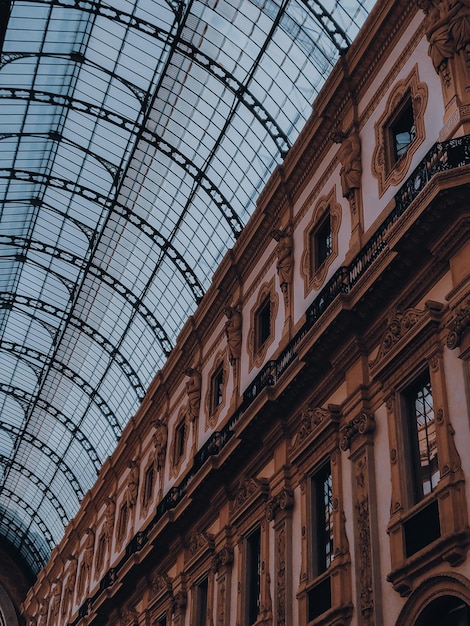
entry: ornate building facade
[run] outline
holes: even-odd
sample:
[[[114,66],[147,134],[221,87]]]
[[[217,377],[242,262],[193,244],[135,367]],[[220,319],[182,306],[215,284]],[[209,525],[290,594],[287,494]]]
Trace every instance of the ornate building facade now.
[[[258,198],[256,211],[216,272],[211,285],[123,433],[118,444],[21,606],[26,626],[104,625],[201,626],[462,626],[470,624],[470,454],[470,59],[470,4],[463,0],[383,0],[376,5],[360,34],[335,67],[316,100],[308,123]]]

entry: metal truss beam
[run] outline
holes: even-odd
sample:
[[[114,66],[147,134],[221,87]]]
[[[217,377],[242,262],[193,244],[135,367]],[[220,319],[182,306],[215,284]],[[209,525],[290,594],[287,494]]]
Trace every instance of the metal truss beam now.
[[[165,38],[158,36],[157,38],[169,44],[174,44],[175,51],[186,57],[204,69],[227,88],[237,98],[266,129],[283,158],[285,156],[291,145],[287,135],[283,132],[276,120],[268,111],[257,97],[249,91],[246,85],[240,81],[222,65],[204,53],[196,46],[188,42],[176,39],[169,32],[158,29],[159,35],[165,34]],[[61,95],[37,90],[27,90],[19,88],[2,88],[0,92],[0,98],[6,98],[25,99],[59,105],[83,112],[117,125],[135,134],[136,130],[136,123],[113,112],[84,101]],[[18,53],[13,59],[13,53],[10,62],[25,56]],[[73,60],[83,60],[80,56],[74,56]],[[126,86],[131,90],[130,83],[126,81]],[[148,94],[146,94],[146,103],[148,100]],[[116,75],[109,73],[113,78]],[[97,64],[91,64],[98,68]]]
[[[142,139],[151,145],[156,147],[160,150],[194,179],[209,196],[222,214],[230,227],[235,239],[239,236],[243,227],[243,223],[236,212],[232,207],[229,202],[220,191],[212,182],[205,172],[194,164],[194,162],[187,157],[168,142],[145,129],[142,134]]]
[[[22,528],[14,518],[9,510],[0,507],[0,533],[10,545],[15,546],[21,553],[23,545],[30,557],[28,563],[36,575],[37,575],[42,566],[44,566],[47,560],[48,556],[46,558],[42,555],[33,542],[29,537],[29,527],[26,529]],[[12,528],[14,536],[18,541],[14,541],[9,537],[9,533],[1,531],[3,525],[7,530]]]
[[[72,313],[69,318],[70,324],[89,337],[107,353],[121,368],[139,395],[145,394],[145,387],[134,368],[130,364],[128,360],[121,353],[109,340],[91,326],[76,316]],[[16,310],[26,315],[30,315],[30,313],[21,308],[20,305],[27,307],[29,309],[36,310],[47,313],[62,321],[67,315],[66,311],[42,301],[31,297],[21,296],[15,293],[4,293],[0,295],[0,308],[7,308],[12,309],[16,306]],[[31,315],[31,317],[42,324],[41,318],[36,318]]]
[[[0,383],[0,393],[3,393],[11,397],[20,404],[25,411],[34,404],[56,420],[69,431],[75,440],[79,441],[83,448],[86,452],[94,466],[97,474],[98,474],[103,461],[100,458],[95,448],[87,436],[81,429],[79,424],[75,422],[57,409],[50,403],[40,398],[37,398],[22,389],[2,383]]]
[[[88,266],[90,275],[114,289],[129,304],[137,311],[154,333],[165,355],[168,356],[173,347],[169,338],[160,322],[155,317],[153,313],[143,302],[140,298],[113,276],[93,264],[87,264],[86,260],[61,249],[22,237],[0,236],[0,246],[4,243],[8,245],[16,246],[22,249],[24,258],[27,250],[42,253],[71,264],[82,271]],[[130,366],[126,367],[123,357],[119,357],[115,347],[110,346],[126,368],[125,373],[129,378],[139,397],[143,398],[146,389]],[[29,300],[34,307],[34,299],[29,299],[23,296],[17,296],[17,304],[25,304]],[[50,270],[38,263],[34,264],[50,274]],[[90,337],[97,333],[91,327],[87,326],[90,330]],[[46,312],[52,306],[44,303]],[[133,216],[133,223],[139,221],[137,216]],[[56,308],[57,312],[62,312],[61,309]],[[21,260],[26,263],[26,257]],[[72,317],[78,321],[78,316]],[[103,343],[107,340],[103,337]],[[175,264],[178,259],[174,259]],[[61,276],[57,275],[58,280]]]
[[[36,172],[13,169],[0,169],[0,178],[45,185],[53,188],[57,188],[82,197],[89,201],[94,202],[115,213],[128,216],[131,210],[109,198],[91,189],[68,180]],[[151,238],[153,242],[163,250],[173,262],[192,291],[196,303],[198,304],[205,293],[196,275],[184,258],[168,240],[142,218],[136,216],[132,223],[142,225],[142,232]],[[76,256],[64,251],[62,260],[73,259],[79,259]]]
[[[99,65],[88,59],[80,52],[74,51],[69,54],[65,54],[48,52],[43,51],[39,52],[23,52],[10,52],[2,55],[0,62],[0,72],[3,67],[20,59],[31,58],[37,57],[41,59],[46,58],[51,58],[67,60],[83,65],[92,67],[109,76],[124,85],[136,98],[140,102],[142,109],[145,109],[148,100],[149,94],[133,83],[106,68]]]
[[[65,527],[69,521],[69,518],[65,510],[60,502],[50,488],[38,475],[33,473],[29,468],[15,460],[13,460],[4,455],[0,455],[0,464],[10,467],[32,482],[36,486],[40,489],[44,496],[48,498],[56,510],[61,521],[64,526]]]
[[[71,469],[55,451],[45,443],[23,429],[15,426],[4,421],[0,421],[0,429],[11,434],[32,445],[36,448],[50,460],[52,460],[55,464],[62,472],[66,476],[68,481],[71,485],[79,502],[85,493],[77,477]],[[4,486],[0,487],[0,496]]]
[[[3,486],[1,490],[1,493],[10,499],[29,515],[30,519],[34,520],[42,532],[51,550],[56,544],[52,535],[47,526],[34,508],[15,492]]]
[[[117,441],[119,440],[122,430],[114,413],[106,402],[90,384],[66,365],[56,360],[49,361],[49,356],[34,349],[25,347],[15,343],[4,341],[0,343],[0,350],[17,357],[35,370],[35,364],[30,361],[34,359],[44,365],[48,364],[54,370],[63,375],[77,385],[92,402],[97,406],[113,432]]]

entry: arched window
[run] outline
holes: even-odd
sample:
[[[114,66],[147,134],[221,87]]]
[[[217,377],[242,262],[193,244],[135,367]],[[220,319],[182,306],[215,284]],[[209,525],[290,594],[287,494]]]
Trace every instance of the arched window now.
[[[464,601],[457,597],[453,596],[442,596],[429,604],[422,612],[416,622],[416,626],[470,626],[470,607]]]

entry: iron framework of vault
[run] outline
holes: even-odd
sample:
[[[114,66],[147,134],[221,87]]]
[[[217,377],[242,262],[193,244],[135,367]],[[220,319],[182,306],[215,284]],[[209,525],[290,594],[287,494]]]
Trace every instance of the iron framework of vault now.
[[[213,272],[252,214],[256,199],[274,168],[281,162],[311,113],[312,102],[340,54],[349,46],[371,9],[374,0],[131,0],[114,0],[113,6],[93,0],[45,0],[0,2],[0,212],[0,536],[17,549],[35,574],[45,564],[107,456],[113,451],[124,427],[138,407],[149,384],[170,353],[179,331],[209,286]]]

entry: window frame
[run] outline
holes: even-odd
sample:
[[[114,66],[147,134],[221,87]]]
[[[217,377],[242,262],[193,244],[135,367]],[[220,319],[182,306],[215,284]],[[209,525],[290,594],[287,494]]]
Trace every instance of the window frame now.
[[[118,547],[120,547],[125,539],[127,535],[130,513],[127,501],[121,503],[119,510],[119,513],[117,521],[117,525],[116,542]]]
[[[304,294],[305,298],[313,290],[319,290],[326,280],[329,269],[338,255],[339,249],[339,233],[342,217],[342,208],[336,197],[336,186],[328,194],[320,197],[312,210],[311,218],[303,232],[304,246],[301,259],[301,273],[304,280]],[[331,251],[321,260],[318,256],[319,245],[318,240],[319,232],[328,220],[330,226],[329,233]]]
[[[279,309],[279,295],[275,288],[275,280],[274,276],[267,282],[262,284],[259,289],[256,300],[250,310],[250,328],[248,334],[247,343],[249,362],[249,371],[255,367],[261,367],[265,362],[269,348],[273,345],[276,334],[276,321]],[[262,342],[260,339],[260,315],[268,309],[269,315],[269,334],[264,337]]]
[[[225,371],[223,362],[220,362],[216,367],[210,378],[210,414],[213,415],[218,411],[223,403],[224,398],[225,376]]]
[[[391,90],[385,106],[385,110],[375,124],[375,146],[372,159],[372,173],[378,179],[379,199],[390,186],[396,186],[402,183],[409,170],[414,155],[425,139],[425,132],[424,115],[428,100],[428,86],[419,80],[418,64],[416,64],[408,76],[394,85]],[[401,155],[395,158],[393,127],[410,101],[414,119],[415,136]]]
[[[446,308],[440,302],[426,301],[423,308],[393,309],[389,312],[376,357],[369,364],[370,377],[381,384],[388,423],[390,455],[391,487],[391,511],[387,530],[390,542],[391,570],[386,578],[402,597],[410,594],[418,576],[424,569],[446,561],[453,567],[463,562],[470,547],[470,535],[463,470],[454,435],[447,400],[443,346],[439,335]],[[414,487],[410,475],[409,417],[404,399],[427,372],[429,373],[436,427],[437,455],[440,478],[433,490],[417,501],[414,495]]]

